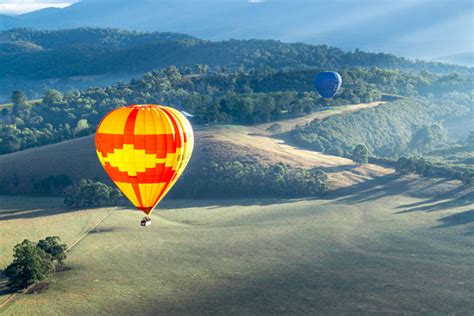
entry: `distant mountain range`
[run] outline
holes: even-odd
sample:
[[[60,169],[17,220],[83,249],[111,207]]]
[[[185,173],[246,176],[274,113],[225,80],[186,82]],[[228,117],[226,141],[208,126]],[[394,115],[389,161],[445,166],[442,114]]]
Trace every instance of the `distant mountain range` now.
[[[212,40],[241,39],[276,39],[288,42],[300,42],[331,45],[346,49],[360,48],[366,51],[391,53],[408,57],[433,59],[439,56],[451,55],[472,50],[473,31],[472,27],[473,7],[471,0],[444,1],[440,0],[426,0],[422,1],[404,0],[395,1],[363,0],[354,1],[346,0],[325,1],[319,0],[258,0],[164,0],[160,1],[144,0],[131,1],[127,0],[83,0],[63,9],[49,8],[13,17],[0,15],[0,31],[14,27],[29,27],[41,29],[51,29],[81,27],[110,27],[149,31],[186,33],[200,38]]]
[[[470,67],[474,67],[474,52],[467,52],[463,53],[457,54],[436,58],[435,61],[437,61],[447,63],[462,65]]]

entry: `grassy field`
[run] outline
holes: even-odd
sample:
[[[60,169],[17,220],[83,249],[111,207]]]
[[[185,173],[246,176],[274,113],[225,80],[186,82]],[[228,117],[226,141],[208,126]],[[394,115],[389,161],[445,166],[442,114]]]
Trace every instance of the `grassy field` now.
[[[265,132],[271,126],[277,122],[280,126],[280,127],[277,133],[281,133],[288,132],[295,128],[299,126],[303,126],[311,122],[316,119],[323,119],[336,114],[355,112],[369,108],[376,107],[387,103],[383,101],[378,101],[376,102],[354,104],[339,106],[333,106],[328,109],[318,112],[314,112],[310,114],[305,116],[292,119],[284,120],[276,122],[261,124],[256,127]]]
[[[99,219],[106,211],[106,209],[98,209],[75,211],[65,210],[61,199],[55,198],[5,197],[0,195],[0,269],[2,269],[11,261],[12,247],[24,239],[37,240],[41,239],[47,236],[56,235],[60,236],[65,242],[70,243],[74,241]]]
[[[474,213],[471,200],[420,199],[399,195],[397,189],[374,186],[357,189],[353,193],[328,200],[259,200],[167,201],[153,219],[152,227],[139,228],[140,214],[129,210],[117,210],[69,253],[68,264],[70,270],[59,273],[45,283],[48,289],[39,294],[20,295],[2,311],[2,315],[179,314],[238,313],[266,314],[283,313],[299,314],[320,313],[381,313],[470,314],[474,308],[474,278],[472,267],[474,260]],[[0,231],[9,226],[12,233],[3,234],[1,240],[12,244],[10,236],[17,230],[29,231],[14,238],[15,242],[26,236],[36,237],[54,233],[71,237],[72,230],[79,231],[107,210],[98,210],[60,213],[25,219],[20,215],[6,223],[0,219]],[[11,200],[10,208],[19,210],[24,201]],[[34,229],[34,235],[23,225]]]
[[[202,129],[197,132],[198,141],[206,144],[205,150],[206,152],[205,159],[212,159],[212,157],[218,157],[221,159],[245,161],[253,159],[259,163],[269,163],[274,164],[280,162],[286,163],[291,166],[296,166],[306,168],[318,168],[326,172],[328,176],[328,185],[330,190],[334,190],[342,187],[346,187],[378,177],[390,174],[394,172],[392,169],[379,166],[372,164],[358,165],[349,159],[298,148],[287,143],[281,139],[275,138],[260,130],[259,126],[255,127],[233,126],[214,126]],[[196,150],[196,156],[200,157],[200,145]]]

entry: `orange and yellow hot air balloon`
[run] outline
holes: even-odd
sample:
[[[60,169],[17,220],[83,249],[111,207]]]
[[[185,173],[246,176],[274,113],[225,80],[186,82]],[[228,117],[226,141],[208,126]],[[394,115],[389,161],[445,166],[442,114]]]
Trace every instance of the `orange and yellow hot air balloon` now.
[[[193,130],[187,118],[179,111],[169,107],[158,105],[147,104],[145,105],[134,105],[116,109],[107,114],[98,126],[95,138],[98,158],[100,162],[111,179],[138,210],[150,215],[155,207],[171,188],[182,173],[190,158],[194,144]]]

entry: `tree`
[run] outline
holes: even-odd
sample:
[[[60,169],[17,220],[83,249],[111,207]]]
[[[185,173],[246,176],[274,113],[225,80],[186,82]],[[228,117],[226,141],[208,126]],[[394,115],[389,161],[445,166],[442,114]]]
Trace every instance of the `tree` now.
[[[196,64],[195,67],[195,73],[198,74],[205,74],[209,72],[209,66],[204,64]]]
[[[110,196],[110,192],[109,187],[105,184],[101,182],[96,182],[92,184],[93,190],[93,199],[96,205],[100,207],[101,201],[109,202],[108,201]]]
[[[281,132],[282,128],[282,125],[279,123],[274,123],[268,127],[267,130],[268,131],[272,133],[277,133]]]
[[[43,117],[39,115],[37,115],[32,117],[31,117],[29,121],[29,124],[33,125],[31,126],[36,126],[40,125],[43,121]]]
[[[19,129],[14,125],[6,125],[2,127],[0,127],[0,154],[16,151],[20,150],[21,148],[21,140],[19,139],[20,133]]]
[[[58,90],[52,89],[50,89],[46,91],[42,101],[43,104],[49,105],[53,105],[61,103],[63,100],[63,95]]]
[[[78,207],[80,206],[82,202],[81,191],[78,185],[74,185],[67,187],[64,191],[64,196],[65,196],[64,200],[64,204],[65,204],[69,207]]]
[[[416,130],[412,137],[411,141],[409,145],[413,149],[422,152],[428,151],[434,148],[441,143],[445,141],[446,137],[446,132],[440,125],[434,124],[430,126],[422,126]]]
[[[167,76],[168,80],[172,82],[173,83],[178,81],[182,79],[182,76],[180,72],[177,68],[177,67],[173,65],[168,67],[167,67],[161,71]]]
[[[352,160],[357,163],[361,164],[365,164],[368,163],[368,151],[367,147],[363,144],[358,144],[353,151],[352,156]]]
[[[398,173],[405,174],[418,174],[423,176],[427,176],[431,174],[433,170],[432,164],[421,157],[400,157],[395,164],[395,169]]]
[[[80,136],[86,136],[89,130],[89,125],[87,119],[80,119],[77,123],[77,125],[75,129],[74,130],[75,135]]]
[[[123,196],[123,195],[118,189],[114,188],[110,191],[109,197],[112,201],[114,205],[117,205]]]
[[[182,68],[181,73],[184,75],[192,75],[192,69],[190,67],[186,66]]]
[[[51,260],[56,261],[59,265],[63,265],[66,258],[66,252],[67,248],[66,244],[61,244],[61,239],[57,236],[50,236],[37,242],[37,247],[51,256]]]
[[[462,180],[463,182],[466,186],[470,186],[474,184],[474,172],[472,171],[465,171],[462,176]]]
[[[64,202],[68,207],[90,206],[94,205],[100,206],[102,202],[107,204],[111,199],[116,205],[122,196],[122,194],[116,189],[114,189],[107,185],[99,181],[95,181],[90,179],[81,179],[78,184],[72,185],[68,187],[64,190]]]
[[[7,286],[14,288],[25,288],[44,279],[54,271],[54,265],[51,259],[51,255],[48,254],[41,249],[36,247],[35,243],[25,239],[22,243],[18,244],[14,247],[14,261],[5,269],[4,274],[8,279]]]
[[[14,106],[20,106],[25,105],[27,100],[25,94],[21,91],[15,91],[12,93],[11,100]]]
[[[83,206],[92,206],[94,203],[94,190],[93,185],[94,181],[90,179],[81,179],[79,182],[80,194],[83,204]]]

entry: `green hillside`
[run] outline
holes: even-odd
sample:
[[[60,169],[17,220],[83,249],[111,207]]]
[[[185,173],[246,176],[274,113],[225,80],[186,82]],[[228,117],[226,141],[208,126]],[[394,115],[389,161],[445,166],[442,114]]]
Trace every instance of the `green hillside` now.
[[[0,37],[4,42],[25,43],[45,49],[37,52],[31,51],[25,54],[24,49],[13,50],[10,45],[0,52],[0,78],[35,79],[61,78],[65,77],[95,75],[109,73],[134,73],[172,65],[181,66],[193,66],[197,64],[207,64],[213,67],[240,67],[253,68],[266,66],[275,68],[294,67],[313,67],[334,69],[344,66],[353,66],[394,68],[429,71],[447,73],[455,71],[467,73],[469,69],[461,66],[447,65],[439,63],[416,62],[392,55],[380,53],[376,54],[361,51],[347,52],[337,48],[324,45],[291,44],[270,40],[234,40],[215,42],[200,40],[186,35],[170,33],[142,33],[111,29],[82,28],[82,29],[47,31],[37,31],[26,29],[17,29],[0,32]]]
[[[270,168],[283,164],[290,173],[301,168],[308,170],[317,169],[325,172],[327,178],[327,189],[331,191],[342,187],[346,187],[392,173],[393,169],[372,165],[356,165],[349,159],[299,149],[283,143],[280,139],[274,138],[266,130],[266,125],[259,125],[252,127],[225,125],[224,126],[195,127],[196,146],[189,167],[170,195],[181,197],[252,196],[259,196],[263,186],[266,182],[262,172],[271,177]],[[44,146],[38,147],[0,156],[0,191],[5,194],[49,194],[38,188],[39,183],[51,176],[65,175],[74,181],[84,178],[93,178],[98,177],[103,181],[109,180],[99,163],[95,151],[93,135]],[[349,105],[341,108],[314,113],[311,118],[326,117],[335,113],[363,110],[364,105]],[[243,182],[247,183],[235,191],[232,187],[237,183]],[[201,175],[212,166],[213,174]],[[294,120],[289,120],[287,124],[295,124]],[[300,179],[305,181],[309,178],[305,176]],[[202,183],[203,178],[210,181]],[[59,192],[48,192],[53,195]]]
[[[472,211],[468,200],[452,199],[412,198],[397,194],[398,190],[417,183],[416,179],[407,179],[391,187],[362,186],[352,194],[333,200],[228,200],[176,201],[164,203],[153,217],[153,225],[144,229],[138,225],[141,214],[127,210],[117,210],[69,253],[68,270],[58,273],[37,287],[39,295],[19,295],[2,310],[2,315],[35,314],[170,314],[247,313],[270,314],[280,313],[301,314],[388,313],[469,314],[474,307],[471,295],[473,291],[472,261],[474,256],[471,236],[474,228]],[[44,237],[52,226],[71,227],[69,235],[74,233],[84,220],[85,213],[78,212],[40,216],[48,213],[41,210],[22,212],[22,200],[8,206],[19,210],[10,220],[0,220],[0,227],[16,227],[17,235],[6,234],[9,245],[25,237]],[[422,181],[416,193],[437,187]],[[21,236],[17,233],[27,227],[34,227]],[[89,214],[106,213],[105,208]]]

